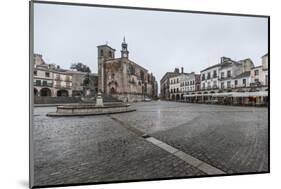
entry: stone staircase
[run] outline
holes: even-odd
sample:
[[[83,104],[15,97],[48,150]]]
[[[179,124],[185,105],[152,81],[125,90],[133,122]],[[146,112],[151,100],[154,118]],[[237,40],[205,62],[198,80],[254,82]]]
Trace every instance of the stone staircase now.
[[[103,100],[103,102],[122,102],[122,101],[115,98],[110,95],[104,94],[102,94]]]
[[[34,104],[66,104],[79,103],[83,103],[83,102],[80,97],[45,97],[39,96],[41,97],[36,96],[35,98],[34,96]],[[103,102],[107,103],[107,102],[111,103],[118,102],[123,102],[115,98],[110,95],[104,94],[102,94],[103,100]],[[96,100],[92,101],[92,100],[88,102],[96,102],[94,101]],[[95,96],[94,99],[96,98]]]

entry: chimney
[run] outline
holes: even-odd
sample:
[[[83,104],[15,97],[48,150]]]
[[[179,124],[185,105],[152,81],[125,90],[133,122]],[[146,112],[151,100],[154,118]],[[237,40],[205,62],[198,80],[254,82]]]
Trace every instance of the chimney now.
[[[184,73],[184,69],[185,68],[181,67],[181,73]]]

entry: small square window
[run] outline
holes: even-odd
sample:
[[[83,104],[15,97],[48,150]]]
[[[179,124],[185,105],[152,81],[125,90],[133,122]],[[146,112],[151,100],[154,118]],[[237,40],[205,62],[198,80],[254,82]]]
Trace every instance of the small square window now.
[[[231,71],[229,69],[227,72],[227,77],[231,77]]]
[[[36,80],[36,85],[39,86],[41,85],[41,80]]]
[[[47,86],[47,81],[43,81],[43,86]]]

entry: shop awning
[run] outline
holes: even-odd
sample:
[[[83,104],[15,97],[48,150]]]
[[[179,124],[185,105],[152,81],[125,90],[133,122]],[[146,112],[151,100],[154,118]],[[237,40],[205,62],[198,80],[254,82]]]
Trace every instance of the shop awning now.
[[[235,91],[232,96],[235,97],[252,97],[258,96],[262,97],[260,96],[264,97],[262,96],[268,96],[268,91],[259,91],[255,92],[239,92],[235,93]]]
[[[259,91],[255,92],[234,92],[222,93],[218,93],[202,94],[195,94],[187,95],[183,95],[183,97],[200,97],[204,96],[221,97],[247,97],[264,96],[268,96],[268,91]]]

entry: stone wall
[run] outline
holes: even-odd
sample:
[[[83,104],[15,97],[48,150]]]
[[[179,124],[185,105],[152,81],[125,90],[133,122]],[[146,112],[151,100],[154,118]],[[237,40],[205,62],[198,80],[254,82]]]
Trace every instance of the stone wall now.
[[[72,103],[77,103],[81,102],[81,99],[76,97],[47,97],[39,96],[35,96],[34,99],[34,104],[55,104]]]
[[[140,94],[113,94],[112,96],[115,98],[124,102],[140,102],[144,100],[144,95]]]

